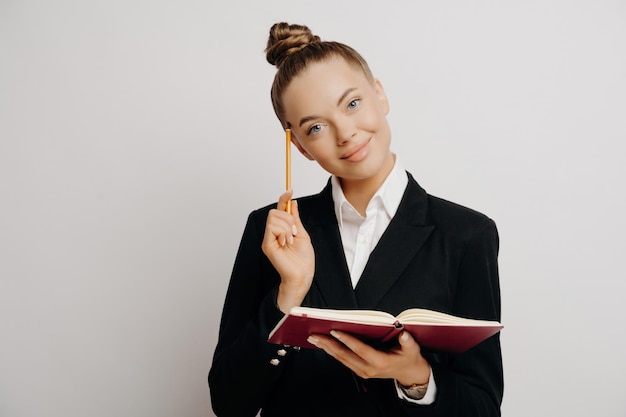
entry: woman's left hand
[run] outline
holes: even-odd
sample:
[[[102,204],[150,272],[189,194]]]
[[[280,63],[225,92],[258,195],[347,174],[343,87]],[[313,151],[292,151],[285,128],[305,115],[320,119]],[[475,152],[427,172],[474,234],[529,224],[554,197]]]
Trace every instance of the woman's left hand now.
[[[429,382],[430,372],[430,365],[421,354],[419,345],[408,332],[403,331],[398,338],[399,345],[388,350],[382,351],[374,348],[348,333],[336,331],[331,332],[333,337],[321,335],[312,335],[308,341],[327,353],[352,370],[355,374],[364,379],[377,378],[392,378],[396,380],[402,385],[422,384]]]

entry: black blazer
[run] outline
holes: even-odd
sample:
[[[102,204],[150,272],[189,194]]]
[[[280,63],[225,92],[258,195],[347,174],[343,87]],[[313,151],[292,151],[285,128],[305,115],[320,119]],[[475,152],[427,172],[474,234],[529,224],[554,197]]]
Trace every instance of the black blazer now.
[[[218,416],[255,416],[260,408],[262,416],[442,416],[499,416],[503,392],[503,374],[499,333],[461,355],[425,351],[424,355],[432,366],[437,388],[436,402],[427,406],[414,405],[398,398],[393,380],[362,380],[323,351],[287,348],[267,343],[268,334],[283,315],[275,304],[280,277],[260,249],[270,205],[253,212],[249,216],[235,261],[222,315],[218,341],[209,375],[209,384],[213,409]],[[493,221],[481,213],[429,195],[409,175],[409,182],[396,214],[371,255],[357,286],[353,290],[344,256],[333,204],[330,181],[320,194],[299,198],[298,203],[302,221],[311,238],[316,258],[316,268],[312,287],[302,304],[308,306],[347,309],[376,309],[395,314],[412,307],[426,308],[471,318],[500,321],[500,295],[497,260],[499,244],[497,229]]]

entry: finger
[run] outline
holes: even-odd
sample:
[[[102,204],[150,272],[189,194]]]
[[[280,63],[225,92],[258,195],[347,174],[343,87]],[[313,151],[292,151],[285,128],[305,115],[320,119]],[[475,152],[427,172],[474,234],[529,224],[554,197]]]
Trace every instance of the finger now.
[[[307,340],[312,344],[326,352],[326,353],[347,365],[349,361],[348,358],[355,359],[355,354],[345,345],[335,337],[318,334],[311,334]]]
[[[292,196],[293,192],[292,190],[288,190],[281,195],[277,204],[277,209],[280,211],[287,211],[287,205],[289,202]]]
[[[376,354],[375,350],[355,337],[347,333],[332,330],[330,340],[322,348],[330,355],[344,365],[351,369],[356,375],[367,378],[371,368],[370,363],[371,356]]]
[[[405,331],[403,331],[400,335],[398,339],[400,345],[402,349],[408,349],[413,350],[418,349],[419,351],[419,346],[418,344],[409,332]]]
[[[298,234],[300,232],[302,237],[303,236],[307,236],[306,229],[305,229],[300,217],[298,201],[296,200],[292,200],[291,203],[292,203],[291,208],[292,206],[292,215],[294,219],[295,223],[293,228],[293,232],[294,236]]]
[[[291,245],[293,242],[293,220],[291,216],[284,212],[274,209],[269,211],[269,213],[266,225],[265,239],[269,241],[277,241],[280,246],[284,246],[288,241]]]
[[[356,337],[348,333],[332,330],[330,334],[358,356],[362,358],[369,354],[376,352],[376,350]]]

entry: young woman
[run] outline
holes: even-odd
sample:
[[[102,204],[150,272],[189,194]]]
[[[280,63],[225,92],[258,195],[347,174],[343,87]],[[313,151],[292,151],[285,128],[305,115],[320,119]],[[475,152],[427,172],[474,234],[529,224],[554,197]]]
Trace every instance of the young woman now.
[[[469,318],[500,321],[500,300],[497,258],[499,241],[495,222],[481,213],[427,194],[390,150],[391,132],[386,116],[390,106],[380,81],[374,78],[365,60],[353,49],[341,43],[322,41],[305,26],[278,23],[272,26],[266,51],[268,61],[278,67],[271,94],[274,109],[283,127],[291,129],[293,145],[307,158],[315,161],[332,176],[321,193],[293,200],[291,214],[285,210],[293,193],[285,192],[277,203],[250,213],[234,265],[223,310],[218,340],[209,377],[212,405],[217,416],[267,416],[499,416],[503,392],[503,372],[498,334],[460,355],[422,349],[407,331],[400,334],[397,345],[380,351],[345,333],[310,336],[309,341],[320,349],[299,349],[267,343],[268,334],[290,308],[298,305],[338,309],[376,309],[395,314],[412,307],[426,308]]]

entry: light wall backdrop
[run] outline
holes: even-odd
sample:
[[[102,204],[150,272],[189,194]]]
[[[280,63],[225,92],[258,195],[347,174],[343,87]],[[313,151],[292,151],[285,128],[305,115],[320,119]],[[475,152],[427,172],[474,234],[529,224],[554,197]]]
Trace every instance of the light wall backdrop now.
[[[216,341],[221,308],[234,257],[248,212],[276,200],[283,188],[283,134],[270,106],[269,89],[274,71],[262,54],[270,26],[277,21],[305,24],[324,39],[343,41],[361,51],[384,86],[391,104],[392,148],[428,192],[478,210],[495,219],[501,236],[502,342],[506,384],[503,416],[626,416],[625,258],[626,254],[626,3],[618,0],[330,1],[0,0],[0,414],[4,417],[188,417],[213,416],[206,379]],[[293,187],[297,196],[320,191],[329,174],[294,153]]]

